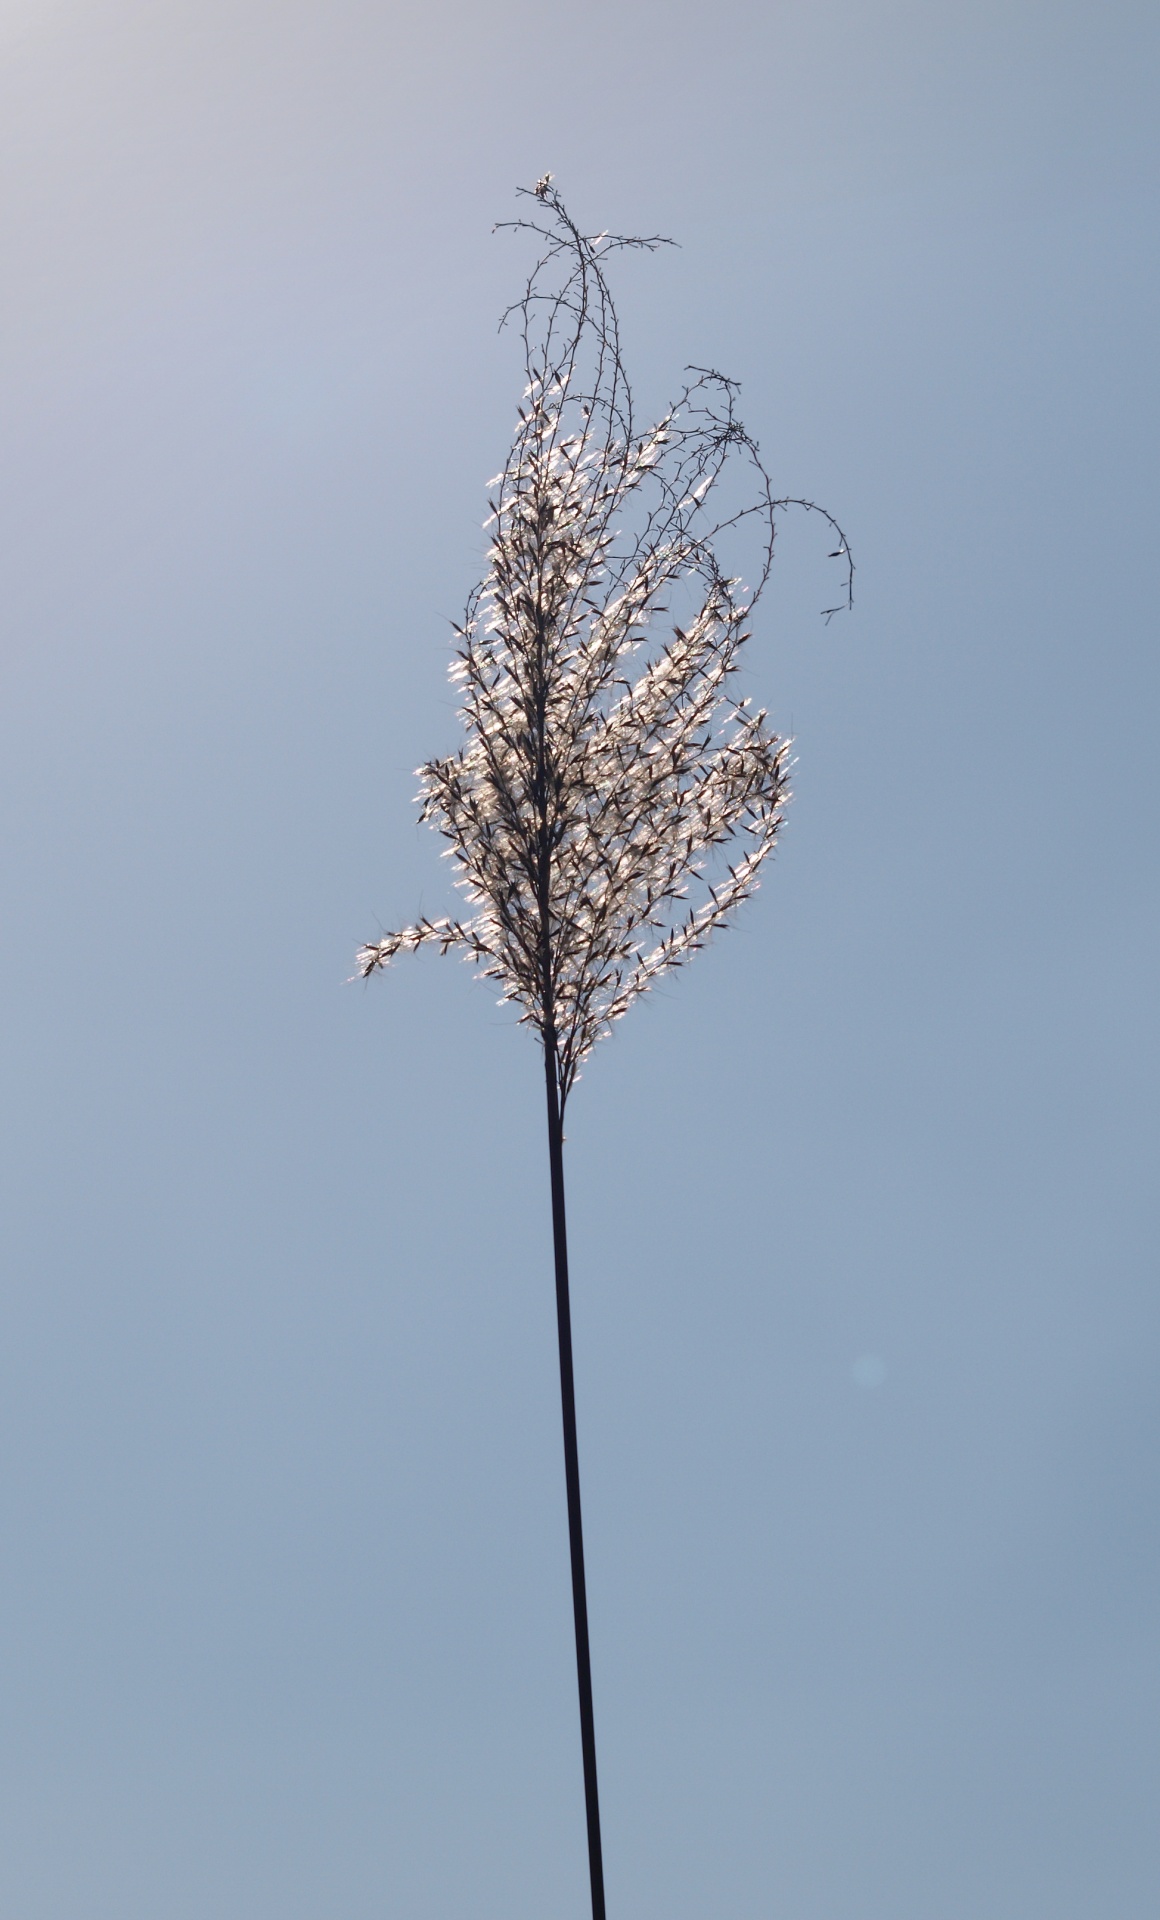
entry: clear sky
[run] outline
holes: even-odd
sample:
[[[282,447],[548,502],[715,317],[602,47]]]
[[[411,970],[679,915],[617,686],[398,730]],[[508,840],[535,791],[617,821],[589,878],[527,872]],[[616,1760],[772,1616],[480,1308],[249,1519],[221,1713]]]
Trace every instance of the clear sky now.
[[[855,614],[822,625],[833,574],[816,528],[790,522],[750,651],[751,690],[796,741],[796,795],[777,859],[739,926],[627,1020],[592,1059],[568,1111],[576,1347],[610,1915],[627,1920],[1148,1920],[1160,1909],[1160,1301],[1157,1290],[1157,13],[1145,0],[824,0],[798,5],[310,0],[5,0],[0,13],[0,580],[0,982],[0,1914],[21,1920],[583,1920],[586,1898],[540,1076],[534,1045],[461,965],[420,957],[363,987],[345,984],[359,942],[450,897],[436,839],[413,823],[414,766],[456,740],[448,628],[482,563],[484,482],[501,464],[518,395],[515,349],[494,330],[528,257],[490,225],[549,167],[583,225],[672,233],[682,249],[618,266],[626,356],[648,413],[694,361],[732,373],[779,489],[823,499],[847,526],[859,565]]]

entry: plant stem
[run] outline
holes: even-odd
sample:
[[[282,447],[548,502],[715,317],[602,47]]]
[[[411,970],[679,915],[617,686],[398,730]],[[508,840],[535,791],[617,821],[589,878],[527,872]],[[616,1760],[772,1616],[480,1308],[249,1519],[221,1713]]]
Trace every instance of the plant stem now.
[[[565,1465],[583,1766],[593,1920],[605,1920],[605,1905],[581,1509],[569,1290],[564,1181],[562,1114],[559,1091],[555,1034],[550,1026],[544,1036],[558,1333]]]

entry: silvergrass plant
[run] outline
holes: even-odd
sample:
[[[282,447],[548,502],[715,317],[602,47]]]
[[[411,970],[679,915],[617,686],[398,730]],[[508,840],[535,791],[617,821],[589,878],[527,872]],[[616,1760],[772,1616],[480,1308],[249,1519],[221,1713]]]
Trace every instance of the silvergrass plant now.
[[[582,1061],[642,992],[695,954],[753,891],[781,826],[788,794],[788,746],[731,687],[752,611],[770,573],[778,512],[792,505],[820,515],[836,535],[844,582],[834,613],[852,604],[853,566],[842,530],[815,502],[775,498],[756,446],[736,415],[737,384],[711,369],[689,368],[681,394],[653,427],[637,429],[604,262],[619,249],[656,250],[664,239],[581,233],[547,175],[530,191],[532,217],[501,224],[537,238],[542,251],[520,298],[502,318],[520,329],[527,380],[511,450],[492,486],[488,570],[467,604],[453,665],[467,738],[457,753],[421,768],[421,816],[445,836],[471,916],[419,921],[360,949],[357,966],[364,977],[422,945],[459,951],[491,977],[541,1039],[545,1073],[564,1445],[593,1920],[605,1916],[571,1337],[563,1159],[563,1113]],[[757,534],[756,583],[747,589],[719,563],[719,546],[739,531]]]

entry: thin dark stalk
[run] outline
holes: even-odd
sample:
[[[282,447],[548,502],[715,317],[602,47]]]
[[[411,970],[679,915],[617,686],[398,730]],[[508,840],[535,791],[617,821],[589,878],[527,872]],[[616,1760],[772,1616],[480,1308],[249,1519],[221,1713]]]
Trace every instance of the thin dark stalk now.
[[[591,1668],[584,1559],[570,1307],[563,1160],[563,1134],[555,1034],[550,1031],[544,1035],[544,1047],[563,1432],[581,1735],[593,1920],[605,1920],[605,1908]]]

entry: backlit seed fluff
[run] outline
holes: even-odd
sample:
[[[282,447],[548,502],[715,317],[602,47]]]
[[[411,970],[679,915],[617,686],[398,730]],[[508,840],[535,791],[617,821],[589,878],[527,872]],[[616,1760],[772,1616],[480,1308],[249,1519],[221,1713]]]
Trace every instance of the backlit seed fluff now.
[[[464,952],[495,980],[555,1054],[563,1100],[585,1055],[642,991],[693,954],[754,889],[781,824],[787,796],[787,747],[729,686],[747,636],[746,623],[770,570],[777,510],[812,502],[775,499],[755,445],[735,416],[737,385],[714,371],[693,368],[678,399],[651,430],[636,429],[604,264],[616,248],[656,249],[660,239],[585,238],[546,175],[533,190],[536,218],[509,224],[539,237],[544,252],[511,313],[523,337],[526,387],[509,458],[492,486],[488,571],[467,605],[453,666],[466,738],[457,752],[422,768],[421,815],[447,838],[469,915],[416,923],[360,949],[357,966],[364,976],[425,943]],[[747,591],[717,558],[722,540],[749,529],[756,537],[756,581]],[[849,604],[852,574],[844,538],[835,526],[846,569],[842,605]]]

